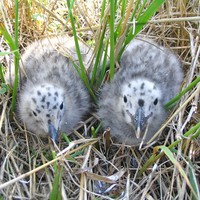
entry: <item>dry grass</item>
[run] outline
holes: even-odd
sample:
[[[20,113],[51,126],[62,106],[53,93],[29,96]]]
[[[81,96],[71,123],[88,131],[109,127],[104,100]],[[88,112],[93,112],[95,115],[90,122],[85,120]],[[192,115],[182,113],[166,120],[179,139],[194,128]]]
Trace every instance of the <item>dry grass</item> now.
[[[162,156],[145,169],[144,173],[139,173],[145,163],[157,151],[153,147],[161,145],[169,146],[200,121],[200,87],[199,83],[183,96],[174,110],[172,117],[166,124],[168,128],[163,131],[164,137],[157,143],[145,149],[113,144],[108,141],[109,133],[103,134],[99,130],[97,139],[91,139],[91,126],[97,127],[98,121],[94,114],[70,135],[71,142],[69,146],[63,138],[57,146],[47,139],[43,140],[27,132],[23,125],[18,123],[14,116],[10,116],[10,94],[0,95],[1,116],[0,122],[0,199],[48,199],[52,189],[56,171],[60,172],[62,179],[61,191],[63,199],[77,199],[81,200],[94,199],[111,199],[115,198],[128,199],[193,199],[191,185],[193,176],[199,183],[200,177],[200,143],[199,138],[193,140],[191,136],[180,141],[173,149],[173,155],[176,161],[174,164],[167,156]],[[185,75],[183,86],[184,89],[199,75],[200,71],[199,53],[200,55],[199,1],[177,1],[169,0],[161,7],[159,11],[145,27],[141,34],[147,36],[172,49],[177,53],[182,61]],[[62,33],[72,34],[70,22],[66,22],[67,12],[67,6],[64,1],[51,1],[42,4],[34,0],[29,5],[27,1],[20,1],[20,11],[19,42],[21,53],[26,45],[33,40]],[[100,15],[101,5],[100,1],[79,0],[75,2],[74,12],[79,36],[90,44],[94,46],[100,26]],[[14,6],[12,1],[6,0],[0,3],[1,10],[0,18],[12,35],[13,33]],[[12,61],[12,57],[7,55],[0,58],[6,69]],[[0,42],[1,51],[9,51],[9,48],[1,35]],[[186,172],[186,178],[181,173],[181,168]],[[56,156],[52,158],[52,152],[56,152]],[[200,132],[198,127],[196,134]],[[31,19],[34,15],[35,20]]]

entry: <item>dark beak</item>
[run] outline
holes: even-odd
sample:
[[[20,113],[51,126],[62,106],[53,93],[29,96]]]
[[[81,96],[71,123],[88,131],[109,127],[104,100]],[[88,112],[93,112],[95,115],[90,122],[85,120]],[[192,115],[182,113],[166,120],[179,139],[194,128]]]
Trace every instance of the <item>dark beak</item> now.
[[[139,107],[136,111],[134,118],[134,123],[136,130],[136,138],[138,139],[140,138],[141,130],[143,130],[146,123],[144,111],[142,107]]]
[[[146,117],[145,118],[145,113],[142,107],[139,107],[136,111],[134,118],[134,122],[133,122],[135,126],[136,130],[136,138],[139,139],[140,137],[141,132],[145,132],[145,130],[147,126],[147,120],[150,119],[148,118],[152,116],[152,113],[150,114]]]
[[[59,130],[56,130],[54,126],[50,123],[48,123],[49,133],[50,136],[54,142],[57,142],[58,138],[58,134],[59,136],[58,131]]]

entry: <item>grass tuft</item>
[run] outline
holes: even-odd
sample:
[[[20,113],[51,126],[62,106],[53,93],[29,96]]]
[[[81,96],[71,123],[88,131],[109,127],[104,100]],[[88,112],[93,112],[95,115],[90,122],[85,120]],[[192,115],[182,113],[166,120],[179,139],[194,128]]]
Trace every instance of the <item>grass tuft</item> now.
[[[89,0],[51,1],[16,1],[6,0],[0,2],[0,77],[1,81],[0,88],[0,150],[1,154],[0,167],[0,200],[9,197],[13,199],[79,199],[83,200],[92,199],[176,199],[200,199],[199,189],[200,123],[200,105],[199,48],[199,1],[151,0],[137,1],[131,0],[107,0],[93,1]],[[9,118],[10,110],[14,110],[16,99],[18,83],[18,72],[20,56],[26,46],[34,40],[63,34],[74,36],[80,68],[74,65],[93,98],[95,102],[98,98],[100,87],[107,81],[113,79],[118,62],[124,50],[129,42],[138,35],[152,39],[176,52],[182,62],[185,76],[181,92],[166,104],[166,108],[171,110],[171,115],[155,135],[156,138],[162,132],[162,137],[154,144],[149,143],[149,147],[144,149],[118,144],[114,144],[110,135],[110,130],[102,131],[100,119],[93,113],[68,136],[64,134],[60,139],[58,146],[47,139],[42,139],[28,132],[15,116]],[[78,38],[89,44],[94,51],[93,66],[85,70],[80,53]],[[14,62],[15,80],[11,96],[9,96],[9,89],[5,82],[4,73],[11,67]]]

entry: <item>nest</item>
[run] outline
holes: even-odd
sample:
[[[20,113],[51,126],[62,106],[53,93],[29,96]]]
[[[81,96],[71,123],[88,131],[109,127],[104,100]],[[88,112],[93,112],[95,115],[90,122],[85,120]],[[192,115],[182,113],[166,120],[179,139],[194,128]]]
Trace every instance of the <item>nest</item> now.
[[[199,56],[200,52],[199,7],[199,1],[189,1],[185,2],[169,0],[163,4],[155,14],[143,28],[141,35],[152,39],[176,52],[182,62],[185,76],[181,90],[188,89],[173,109],[171,115],[163,126],[160,140],[147,148],[133,147],[114,143],[110,137],[109,129],[103,132],[99,127],[100,121],[94,112],[71,133],[69,138],[61,137],[58,144],[53,143],[50,139],[42,139],[28,132],[23,124],[19,123],[14,114],[10,114],[12,94],[1,81],[0,111],[1,109],[0,125],[0,199],[80,199],[78,200],[99,199],[194,199],[199,199],[200,157],[200,142],[198,136],[200,132],[200,102],[199,98],[200,92],[199,77],[200,69]],[[34,0],[32,1],[19,1],[19,14],[18,39],[20,52],[23,53],[25,47],[30,43],[35,40],[60,34],[73,35],[66,1],[48,1],[44,3]],[[97,52],[99,41],[99,36],[104,26],[101,20],[105,18],[110,8],[107,2],[104,17],[101,17],[102,1],[79,0],[74,2],[73,11],[77,35]],[[1,27],[5,27],[12,36],[14,36],[14,28],[15,6],[12,1],[6,0],[0,3],[1,11],[0,15],[1,21]],[[0,58],[3,70],[7,70],[13,61],[13,54],[6,54]],[[1,34],[0,47],[2,52],[8,52],[12,50]],[[116,14],[116,25],[120,21],[121,13],[117,9]],[[148,8],[152,1],[147,1],[144,9]],[[109,36],[109,30],[105,29],[105,38]],[[129,12],[127,7],[125,14]]]

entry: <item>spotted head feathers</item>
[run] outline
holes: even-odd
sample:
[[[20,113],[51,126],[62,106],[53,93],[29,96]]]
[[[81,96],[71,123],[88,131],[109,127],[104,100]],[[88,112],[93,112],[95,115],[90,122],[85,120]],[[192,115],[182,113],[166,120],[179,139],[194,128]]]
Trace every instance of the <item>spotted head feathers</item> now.
[[[57,132],[61,127],[61,123],[68,123],[63,121],[63,117],[65,108],[64,101],[64,92],[63,88],[53,85],[49,83],[43,83],[45,84],[34,85],[33,88],[22,90],[19,101],[19,114],[22,121],[26,122],[27,129],[39,135],[44,135],[49,133],[53,140],[57,140],[57,136],[58,136]]]

